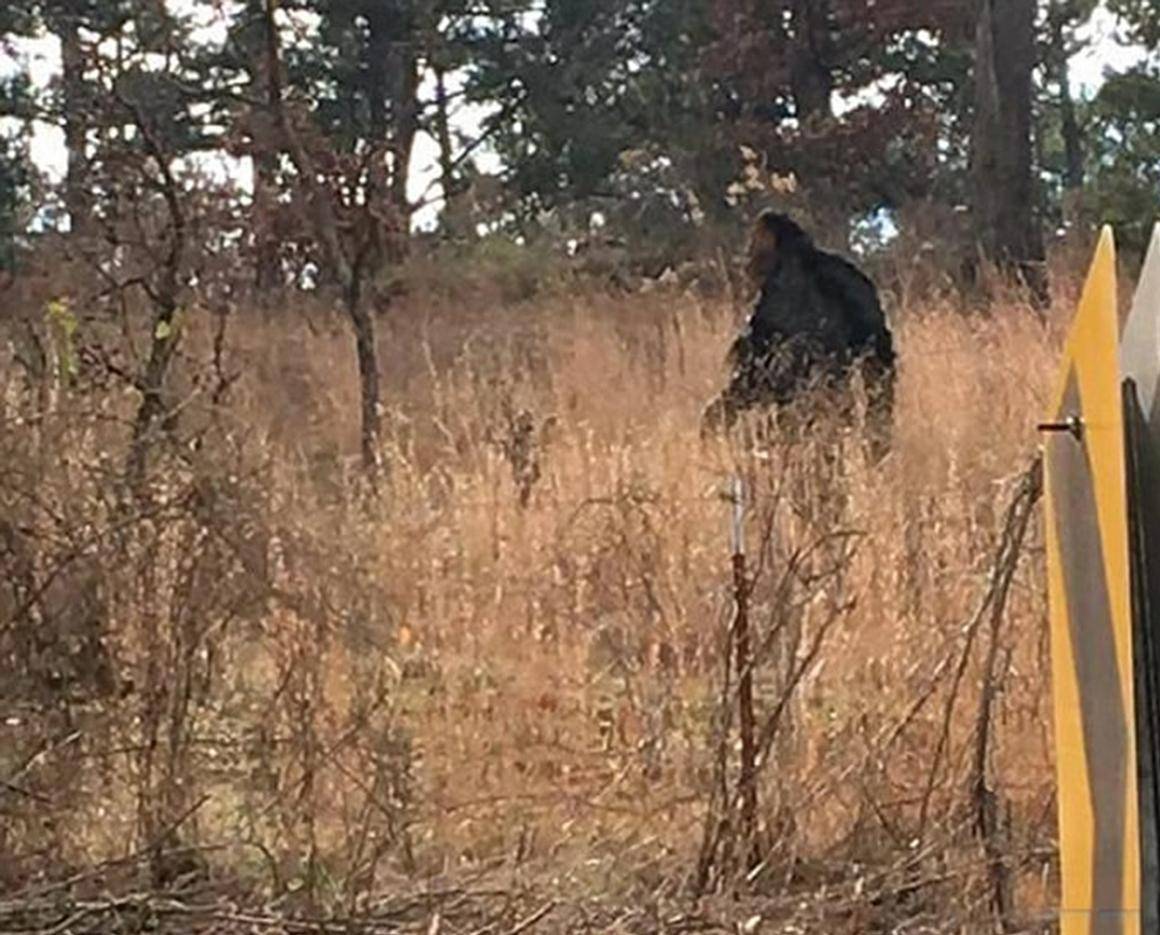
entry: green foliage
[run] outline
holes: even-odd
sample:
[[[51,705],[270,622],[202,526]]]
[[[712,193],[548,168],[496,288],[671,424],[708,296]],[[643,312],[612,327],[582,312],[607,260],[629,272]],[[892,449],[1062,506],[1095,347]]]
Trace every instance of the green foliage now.
[[[1127,38],[1151,50],[1160,45],[1160,3],[1155,0],[1108,0],[1107,5],[1110,11],[1118,16],[1122,25],[1126,28]]]
[[[36,116],[36,95],[30,77],[26,74],[18,72],[9,76],[0,75],[0,116],[10,117],[20,120],[28,120]]]
[[[469,92],[473,100],[498,107],[493,144],[503,161],[510,195],[508,222],[524,233],[533,233],[549,210],[555,222],[583,234],[595,211],[630,243],[660,236],[671,261],[696,240],[694,229],[704,221],[732,223],[726,193],[740,171],[740,145],[760,150],[770,169],[795,174],[814,195],[851,218],[896,206],[916,197],[962,197],[970,107],[970,50],[961,15],[907,0],[882,2],[869,17],[863,4],[817,0],[808,3],[688,0],[550,0],[531,18],[501,0],[491,0],[458,39],[468,48]],[[844,110],[830,112],[835,94],[848,100]]]
[[[307,92],[316,118],[328,138],[344,151],[353,151],[361,143],[383,144],[402,119],[413,98],[407,87],[414,84],[416,19],[428,4],[401,2],[397,0],[321,0],[303,5],[318,17],[317,33],[310,43],[293,45],[286,51],[291,83]]]
[[[159,26],[169,17],[163,13],[164,5],[142,0],[9,0],[0,7],[0,34],[34,37],[47,32],[58,35],[68,29],[84,29],[92,35],[109,38],[118,36],[130,21],[151,21],[160,28],[154,31],[164,35],[164,29]]]
[[[723,151],[708,130],[714,122],[710,89],[701,74],[700,57],[709,36],[707,5],[697,0],[583,0],[576,2],[550,1],[534,21],[502,1],[488,3],[488,15],[473,20],[459,39],[470,49],[469,96],[474,102],[495,104],[503,118],[495,124],[494,147],[504,161],[517,223],[525,230],[545,208],[572,208],[582,224],[602,200],[673,201],[675,176],[687,185],[724,188],[730,172],[717,161]],[[621,157],[629,151],[649,153],[655,159],[628,163]],[[669,180],[657,179],[656,165],[664,164]]]
[[[920,200],[965,205],[973,110],[971,5],[879,0],[869,9],[859,0],[548,0],[532,5],[514,0],[280,0],[287,100],[329,189],[346,208],[379,198],[402,218],[408,216],[406,163],[417,133],[438,133],[429,81],[434,67],[446,76],[452,112],[464,102],[486,109],[480,128],[451,126],[452,158],[444,151],[445,189],[465,194],[485,152],[500,161],[504,194],[472,207],[471,224],[528,242],[585,239],[596,216],[641,273],[654,275],[698,250],[707,229],[739,227],[727,193],[743,171],[742,146],[758,152],[763,171],[796,177],[811,213],[836,231]],[[197,32],[192,7],[141,0],[13,0],[0,6],[0,36],[78,36],[86,58],[68,89],[63,81],[36,89],[22,76],[0,80],[0,115],[77,125],[86,159],[85,192],[98,219],[158,196],[137,169],[157,172],[151,149],[177,165],[182,156],[210,150],[255,157],[273,207],[261,218],[285,254],[316,260],[316,246],[294,226],[296,187],[269,119],[263,1],[245,0],[218,8],[228,24],[224,41]],[[1038,22],[1037,155],[1045,220],[1061,221],[1065,189],[1076,176],[1076,138],[1082,138],[1087,209],[1137,235],[1156,208],[1156,149],[1152,97],[1159,81],[1145,68],[1114,77],[1094,101],[1069,101],[1067,63],[1082,48],[1096,0],[1042,0]],[[20,140],[0,141],[0,263],[11,264],[20,226],[27,223],[31,183]],[[1108,0],[1127,38],[1152,50],[1160,43],[1160,0]]]
[[[722,37],[711,50],[712,74],[725,90],[733,118],[732,138],[764,153],[768,169],[795,175],[812,198],[828,213],[856,219],[936,194],[955,199],[963,189],[972,101],[970,37],[960,7],[898,0],[877,4],[869,17],[863,4],[847,0],[759,3],[748,0],[731,0],[715,7]]]
[[[16,264],[20,243],[25,234],[31,200],[31,187],[33,171],[28,159],[26,146],[20,138],[0,136],[0,269],[12,269]]]
[[[14,129],[7,133],[0,126],[0,269],[14,268],[21,238],[25,235],[32,199],[32,190],[35,173],[28,154],[28,123],[35,113],[35,95],[27,74],[17,73],[9,76],[0,76],[0,117],[12,118]],[[0,27],[5,22],[17,24],[13,9],[0,14]],[[0,28],[0,39],[4,31]]]
[[[545,237],[526,244],[507,236],[496,234],[463,244],[443,244],[429,251],[424,251],[393,272],[396,281],[385,285],[415,294],[463,303],[469,308],[492,304],[508,305],[523,302],[553,290],[566,281],[567,273],[560,254]]]
[[[1145,249],[1154,219],[1160,216],[1160,69],[1145,65],[1108,78],[1089,108],[1087,137],[1090,141],[1089,184],[1085,194],[1086,208],[1094,220],[1115,225],[1118,243],[1139,252]]]

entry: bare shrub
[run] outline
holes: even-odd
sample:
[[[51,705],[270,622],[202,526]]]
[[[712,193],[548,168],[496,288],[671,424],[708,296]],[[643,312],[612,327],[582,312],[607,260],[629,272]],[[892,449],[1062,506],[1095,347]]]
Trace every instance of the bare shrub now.
[[[695,884],[702,833],[731,820],[733,726],[722,720],[722,677],[733,605],[728,506],[720,492],[737,473],[746,480],[755,704],[761,764],[755,863],[714,830],[704,890],[738,894],[713,917],[732,927],[760,898],[768,918],[808,918],[828,931],[862,931],[908,919],[973,930],[990,923],[995,860],[1008,875],[1013,915],[1031,921],[1051,903],[1054,865],[1043,593],[1038,561],[1017,562],[995,638],[969,642],[969,624],[986,591],[1016,477],[1030,453],[1055,354],[1054,329],[1013,308],[974,318],[936,299],[913,298],[895,317],[902,358],[893,453],[871,466],[854,436],[701,446],[697,426],[732,328],[729,308],[657,291],[633,298],[578,295],[471,310],[459,300],[405,298],[380,329],[390,496],[368,502],[358,484],[359,387],[341,327],[306,308],[277,318],[236,309],[222,351],[214,315],[191,315],[174,375],[182,416],[149,460],[149,495],[127,510],[119,496],[133,411],[117,383],[55,387],[48,407],[32,373],[8,366],[0,374],[0,658],[4,667],[0,753],[0,870],[12,885],[114,865],[169,889],[225,879],[299,913],[359,915],[376,895],[434,880],[549,889],[561,899],[659,907]],[[1002,853],[981,851],[972,807],[982,686],[989,685],[986,784]],[[538,433],[551,416],[550,444],[524,443],[525,412]],[[44,300],[30,293],[21,315],[41,322]],[[514,901],[509,928],[540,910]],[[1040,547],[1034,526],[1023,553]]]

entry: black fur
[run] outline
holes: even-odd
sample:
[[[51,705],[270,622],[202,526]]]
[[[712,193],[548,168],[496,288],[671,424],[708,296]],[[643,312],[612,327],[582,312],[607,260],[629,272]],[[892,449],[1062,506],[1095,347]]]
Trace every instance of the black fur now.
[[[785,407],[802,397],[805,392],[819,387],[844,389],[855,367],[861,368],[869,400],[868,423],[876,435],[889,428],[893,405],[893,385],[896,361],[893,342],[874,284],[852,264],[837,255],[817,249],[808,234],[789,217],[768,212],[759,220],[776,239],[774,259],[764,272],[759,298],[743,332],[736,338],[729,351],[730,383],[705,413],[706,429],[729,428],[744,410],[773,405]]]

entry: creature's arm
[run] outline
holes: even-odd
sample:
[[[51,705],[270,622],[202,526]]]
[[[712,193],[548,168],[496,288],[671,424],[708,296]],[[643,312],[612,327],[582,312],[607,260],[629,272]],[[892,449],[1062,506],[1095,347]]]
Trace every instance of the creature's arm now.
[[[883,315],[878,328],[874,333],[873,338],[869,344],[869,348],[883,370],[892,370],[896,359],[892,335],[885,323]]]
[[[750,315],[747,320],[745,329],[740,339],[748,343],[751,352],[757,355],[766,353],[774,342],[778,330],[777,323],[777,289],[775,280],[771,277],[763,285]]]
[[[872,282],[851,264],[836,256],[819,252],[816,273],[819,287],[839,301],[848,311],[855,356],[871,353],[884,369],[893,366],[895,355],[892,338],[875,288]]]
[[[805,340],[800,336],[778,340],[765,349],[758,349],[743,335],[735,341],[730,349],[729,358],[731,372],[729,385],[724,395],[733,403],[738,411],[755,404],[787,404],[797,397],[810,379],[812,362],[815,358]]]

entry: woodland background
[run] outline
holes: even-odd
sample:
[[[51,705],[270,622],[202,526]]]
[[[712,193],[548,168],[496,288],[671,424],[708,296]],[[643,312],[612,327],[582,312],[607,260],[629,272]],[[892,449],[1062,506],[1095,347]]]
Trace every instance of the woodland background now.
[[[0,15],[0,529],[0,931],[520,932],[524,931],[1053,932],[1058,888],[1049,675],[1035,433],[1098,223],[1113,223],[1130,281],[1157,213],[1160,7],[1148,1],[542,0],[308,0],[180,3],[155,0],[8,0]],[[894,452],[877,466],[819,411],[814,437],[700,442],[699,411],[722,382],[724,351],[750,297],[740,266],[746,225],[766,205],[794,212],[825,246],[856,255],[880,285],[901,355]],[[1092,39],[1091,17],[1107,16],[1140,60],[1081,94],[1068,69]],[[737,597],[750,621],[757,776],[738,768]],[[736,575],[730,497],[742,478],[747,567]],[[30,158],[49,126],[65,141],[60,177]],[[52,80],[34,82],[23,56],[31,43],[57,56]],[[419,146],[437,154],[431,186],[413,180]]]

